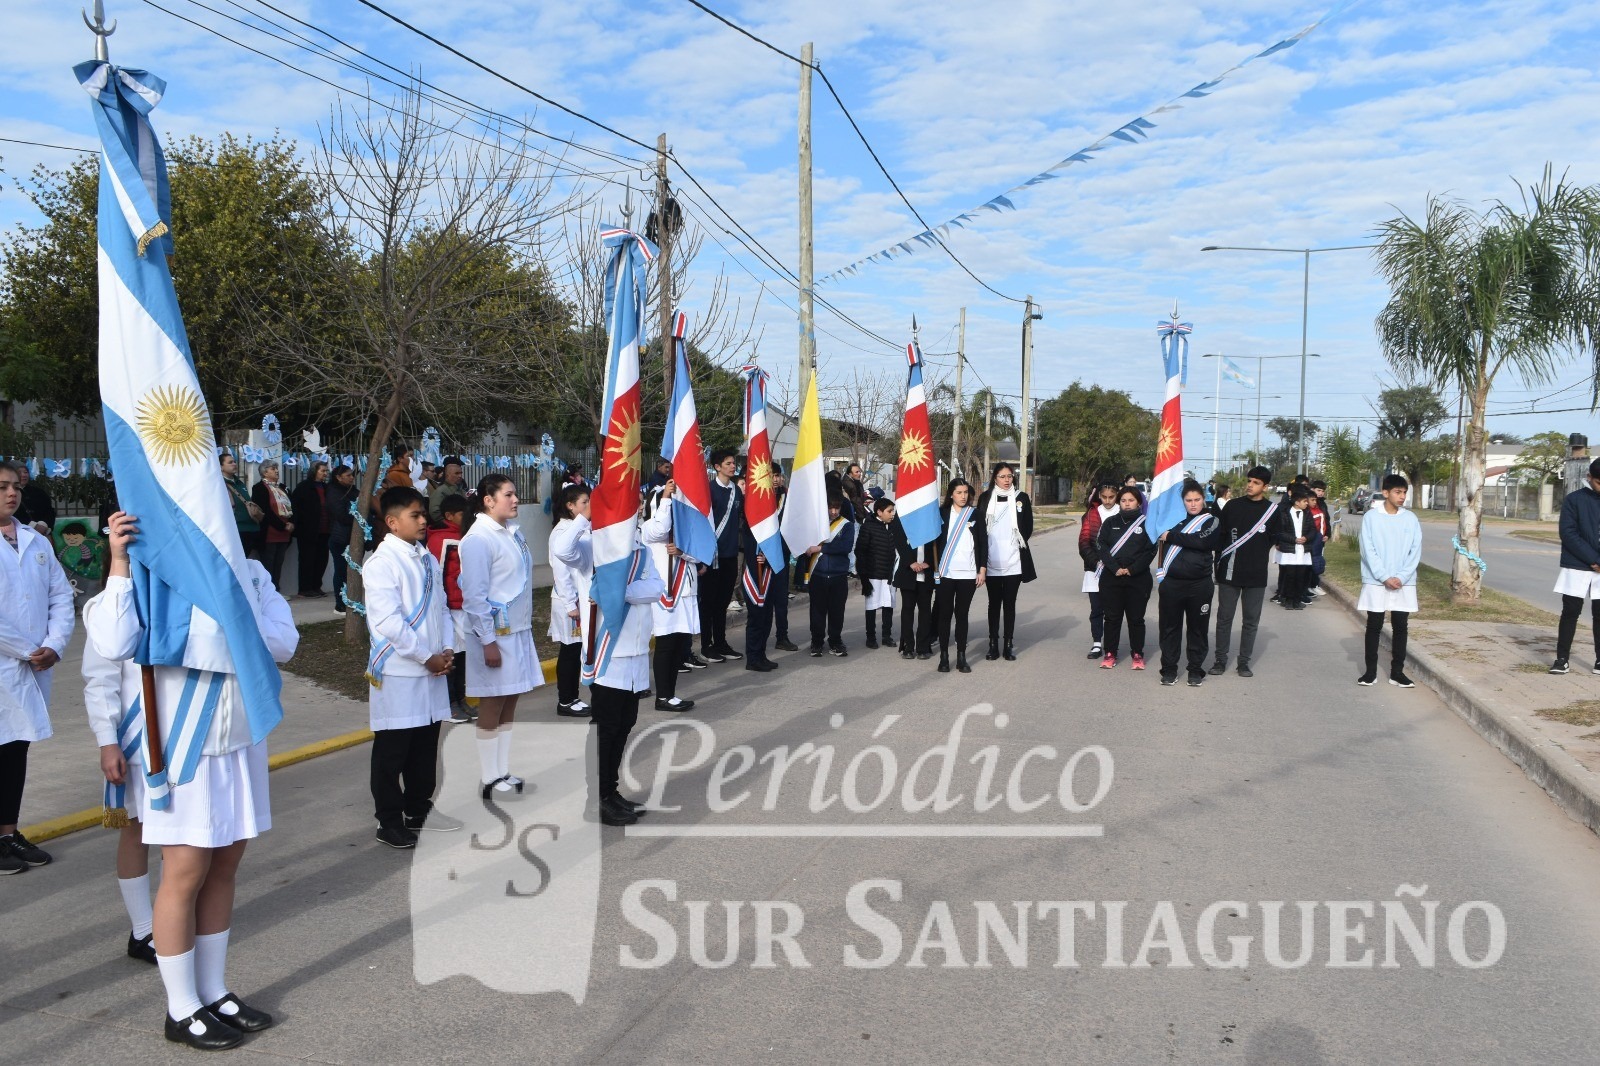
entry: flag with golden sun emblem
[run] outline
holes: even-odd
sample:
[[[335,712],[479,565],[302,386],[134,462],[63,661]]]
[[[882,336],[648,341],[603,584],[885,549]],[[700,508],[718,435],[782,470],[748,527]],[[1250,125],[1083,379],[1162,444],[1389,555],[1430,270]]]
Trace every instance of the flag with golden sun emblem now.
[[[895,484],[897,514],[911,546],[916,547],[935,540],[940,532],[938,482],[938,467],[934,453],[922,371],[923,361],[919,346],[914,338],[906,349],[910,366],[905,410]]]
[[[590,595],[600,612],[590,639],[591,654],[585,659],[584,676],[590,680],[604,673],[616,635],[629,612],[626,590],[637,546],[637,523],[641,478],[641,413],[642,393],[639,372],[639,351],[644,342],[645,307],[648,266],[658,252],[648,240],[624,228],[610,228],[601,233],[602,243],[609,251],[604,290],[608,353],[600,423],[604,430],[599,479],[591,500],[593,574]]]
[[[209,410],[198,381],[168,261],[172,252],[170,195],[162,149],[148,117],[165,92],[165,82],[151,74],[95,60],[73,68],[89,96],[102,146],[97,217],[99,330],[98,373],[111,464],[121,508],[138,519],[138,534],[131,546],[132,585],[144,634],[133,658],[142,665],[188,668],[193,679],[210,675],[211,692],[220,688],[220,675],[235,675],[253,742],[260,742],[282,720],[281,678],[255,618],[263,572],[246,558],[218,462]],[[165,770],[146,776],[153,807],[165,809],[170,786],[186,784],[193,773],[217,700],[183,700],[172,710],[173,726],[164,738]]]
[[[1175,305],[1171,319],[1159,323],[1158,328],[1165,370],[1166,385],[1145,529],[1153,542],[1184,518],[1185,510],[1182,500],[1183,472],[1182,468],[1183,452],[1181,416],[1181,390],[1186,381],[1188,338],[1193,329],[1192,323],[1179,322]]]
[[[744,514],[752,534],[762,554],[774,570],[782,570],[784,563],[773,461],[766,418],[766,383],[768,375],[758,366],[749,364],[740,368],[739,373],[745,381],[746,466]]]

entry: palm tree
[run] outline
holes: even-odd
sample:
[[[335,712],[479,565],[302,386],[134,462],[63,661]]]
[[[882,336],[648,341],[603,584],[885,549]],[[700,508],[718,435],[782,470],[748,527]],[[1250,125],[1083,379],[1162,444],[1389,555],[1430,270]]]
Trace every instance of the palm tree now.
[[[930,390],[930,405],[938,405],[933,418],[936,439],[942,454],[949,448],[952,425],[959,418],[961,428],[960,453],[956,458],[957,475],[970,479],[986,480],[988,471],[981,469],[986,452],[991,455],[1001,441],[1015,441],[1018,435],[1015,408],[995,395],[992,413],[988,409],[991,391],[986,388],[980,389],[967,399],[959,411],[955,411],[955,392],[947,383],[940,382]],[[989,432],[985,432],[986,415],[990,423]]]
[[[1521,206],[1496,201],[1481,213],[1454,199],[1430,196],[1422,222],[1403,215],[1380,224],[1376,259],[1392,295],[1375,322],[1384,354],[1399,374],[1414,373],[1448,392],[1460,391],[1469,406],[1458,512],[1459,549],[1452,569],[1452,602],[1477,603],[1482,575],[1467,553],[1478,554],[1485,466],[1487,402],[1496,377],[1509,368],[1527,385],[1545,384],[1571,354],[1585,354],[1595,359],[1593,402],[1600,405],[1600,187],[1556,182],[1548,165],[1541,182],[1521,188]]]

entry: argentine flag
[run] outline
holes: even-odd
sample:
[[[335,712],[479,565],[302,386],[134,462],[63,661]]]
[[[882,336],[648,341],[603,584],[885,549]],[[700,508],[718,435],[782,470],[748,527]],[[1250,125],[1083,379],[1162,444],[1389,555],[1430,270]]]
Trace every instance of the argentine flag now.
[[[142,665],[174,666],[237,676],[253,742],[262,741],[283,717],[278,669],[262,637],[247,588],[252,581],[216,456],[210,413],[199,386],[168,265],[172,248],[170,199],[163,153],[147,116],[161,99],[166,83],[149,73],[93,60],[74,67],[80,83],[95,101],[93,110],[102,145],[98,206],[99,376],[110,457],[122,509],[137,517],[140,533],[131,548],[135,595],[145,634],[135,658]],[[151,779],[152,803],[160,808],[164,787],[184,783],[193,771],[215,699],[185,701],[163,749],[172,780]],[[226,642],[189,644],[190,626],[196,610],[219,625]]]

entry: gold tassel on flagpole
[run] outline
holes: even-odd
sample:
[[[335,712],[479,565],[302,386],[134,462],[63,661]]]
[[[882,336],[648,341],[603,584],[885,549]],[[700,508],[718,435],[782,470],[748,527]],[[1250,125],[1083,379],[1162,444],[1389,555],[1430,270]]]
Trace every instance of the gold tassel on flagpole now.
[[[101,823],[103,828],[112,829],[121,829],[126,827],[131,823],[125,808],[120,807],[114,808],[106,807],[103,812]]]

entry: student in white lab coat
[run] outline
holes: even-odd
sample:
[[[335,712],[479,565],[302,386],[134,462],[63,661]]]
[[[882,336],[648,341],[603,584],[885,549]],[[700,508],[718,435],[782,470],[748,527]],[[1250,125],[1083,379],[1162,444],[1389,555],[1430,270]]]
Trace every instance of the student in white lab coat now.
[[[69,642],[74,626],[73,592],[48,539],[13,518],[21,503],[20,469],[12,463],[0,463],[0,593],[6,608],[0,611],[0,874],[17,873],[50,863],[52,857],[28,841],[18,829],[30,744],[52,736],[48,712],[52,672]]]
[[[651,609],[655,642],[653,657],[655,704],[657,710],[679,712],[690,710],[696,701],[677,697],[676,690],[678,677],[688,655],[692,653],[693,637],[701,632],[699,615],[697,561],[681,552],[673,538],[673,498],[677,485],[670,478],[647,498],[640,536],[664,585],[665,591]]]
[[[553,511],[556,521],[550,537],[548,556],[552,571],[551,610],[548,634],[558,647],[556,674],[558,700],[557,715],[586,718],[590,712],[589,704],[580,698],[582,648],[580,614],[588,598],[588,577],[560,560],[558,549],[563,550],[578,533],[577,518],[588,519],[591,495],[590,486],[580,483],[560,487],[553,501]]]

